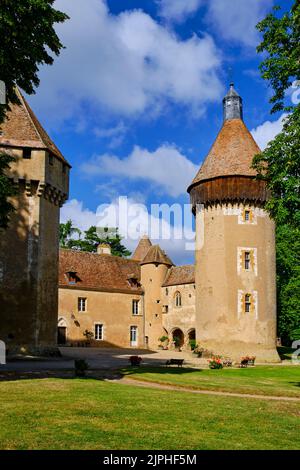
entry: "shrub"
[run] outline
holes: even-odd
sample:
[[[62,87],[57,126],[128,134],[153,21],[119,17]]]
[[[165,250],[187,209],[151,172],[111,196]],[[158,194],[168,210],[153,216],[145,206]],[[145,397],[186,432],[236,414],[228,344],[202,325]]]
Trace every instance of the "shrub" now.
[[[209,368],[212,369],[222,369],[223,367],[222,360],[221,362],[221,357],[217,356],[214,357],[213,357],[208,361],[209,363]]]
[[[86,372],[89,368],[89,366],[87,362],[85,360],[81,359],[76,359],[75,362],[75,375],[79,377],[81,377],[85,376]]]

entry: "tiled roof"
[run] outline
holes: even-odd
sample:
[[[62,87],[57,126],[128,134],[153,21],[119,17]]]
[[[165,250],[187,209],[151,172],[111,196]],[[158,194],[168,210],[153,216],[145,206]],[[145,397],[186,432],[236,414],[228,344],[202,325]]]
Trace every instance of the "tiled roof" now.
[[[194,185],[205,180],[223,176],[256,176],[256,171],[251,168],[253,157],[261,151],[249,131],[241,119],[232,119],[224,122],[223,126],[216,139],[211,149],[189,189]]]
[[[184,266],[178,266],[174,267],[174,266],[170,269],[166,277],[163,287],[173,286],[174,285],[191,284],[195,283],[195,269],[194,265],[186,265]]]
[[[136,293],[142,293],[141,287],[137,286],[131,287],[129,280],[133,275],[140,281],[140,268],[139,263],[133,260],[121,258],[115,256],[61,249],[59,259],[59,286],[63,288],[67,286],[82,289],[95,289],[111,291],[122,291]],[[79,280],[75,286],[70,286],[66,273],[70,271],[75,272]]]
[[[64,163],[69,164],[65,159],[59,150],[43,128],[27,102],[19,90],[17,89],[16,91],[20,104],[10,104],[10,109],[5,120],[0,127],[0,145],[11,147],[28,147],[34,149],[46,149],[49,151]]]
[[[170,266],[174,265],[173,264],[173,263],[163,250],[161,249],[159,245],[155,245],[150,247],[146,255],[143,260],[142,259],[141,265],[148,264],[164,264]]]
[[[140,240],[132,256],[132,259],[140,262],[144,259],[152,244],[150,240],[147,235],[144,235]]]

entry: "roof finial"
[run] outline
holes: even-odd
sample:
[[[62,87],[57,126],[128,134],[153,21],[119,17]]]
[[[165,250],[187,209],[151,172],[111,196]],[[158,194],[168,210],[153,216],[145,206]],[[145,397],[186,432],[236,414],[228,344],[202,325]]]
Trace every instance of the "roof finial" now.
[[[227,94],[223,100],[223,104],[224,120],[225,121],[233,119],[239,119],[243,120],[243,104],[242,99],[236,91],[234,87],[234,85],[233,81],[231,81],[230,86],[230,88]]]

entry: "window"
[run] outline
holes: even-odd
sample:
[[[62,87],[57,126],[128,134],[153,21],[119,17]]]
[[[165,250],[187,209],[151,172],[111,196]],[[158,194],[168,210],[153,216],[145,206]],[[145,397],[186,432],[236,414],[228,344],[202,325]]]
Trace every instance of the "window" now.
[[[54,163],[54,158],[52,154],[49,154],[49,159],[48,157],[49,165],[51,165],[51,167]]]
[[[97,323],[96,325],[95,323],[95,340],[99,341],[103,340],[103,324],[101,324]]]
[[[244,209],[244,222],[251,222],[251,211],[246,209],[245,211]]]
[[[245,252],[244,255],[244,266],[245,270],[250,270],[251,266],[251,253],[249,252]]]
[[[63,174],[66,174],[67,172],[67,165],[63,164],[62,165],[62,170]]]
[[[250,313],[251,309],[251,296],[250,294],[246,294],[245,297],[245,313]]]
[[[85,298],[79,297],[78,300],[78,311],[81,312],[86,312],[87,303],[87,299]]]
[[[23,149],[23,159],[31,159],[31,150],[30,148],[27,148]]]
[[[168,288],[166,288],[165,291],[166,296],[168,296],[169,290],[168,292]]]
[[[78,278],[76,272],[70,271],[66,273],[66,277],[67,275],[69,285],[75,285],[77,282]]]
[[[175,297],[175,306],[177,307],[181,307],[182,305],[182,300],[180,292],[176,292]]]
[[[130,342],[131,346],[137,346],[138,332],[138,327],[136,326],[131,326],[130,329]]]
[[[139,300],[133,300],[132,303],[132,314],[135,315],[139,315]]]

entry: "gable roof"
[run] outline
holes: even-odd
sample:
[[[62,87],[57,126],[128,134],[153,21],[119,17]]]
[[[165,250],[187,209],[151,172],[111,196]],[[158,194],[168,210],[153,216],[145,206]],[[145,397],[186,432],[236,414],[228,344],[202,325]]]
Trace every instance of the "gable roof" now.
[[[195,282],[195,269],[194,265],[186,265],[182,266],[173,266],[169,271],[164,282],[163,287],[186,284],[194,284]]]
[[[140,240],[131,258],[132,259],[141,262],[145,257],[148,252],[149,248],[153,245],[152,244],[148,236],[146,235],[144,235]]]
[[[251,134],[244,123],[241,119],[226,120],[206,158],[188,190],[190,190],[194,185],[203,181],[217,177],[228,176],[256,176],[256,171],[251,168],[253,157],[261,151]]]
[[[40,123],[27,102],[19,90],[20,89],[16,89],[16,94],[21,104],[14,104],[10,103],[10,111],[8,111],[6,119],[0,126],[0,145],[11,147],[26,147],[34,149],[44,149],[49,151],[64,163],[70,166],[65,158],[46,132]]]
[[[168,266],[173,266],[173,263],[163,250],[161,249],[159,245],[155,245],[150,247],[146,255],[140,264],[142,265],[149,264],[164,264]]]
[[[142,287],[136,286],[132,286],[128,280],[134,276],[139,282],[140,278],[140,267],[138,262],[130,259],[126,259],[115,256],[61,249],[59,256],[59,287],[67,287],[81,289],[90,289],[131,293],[143,293]],[[70,286],[66,273],[70,271],[75,272],[79,279],[75,286]]]

